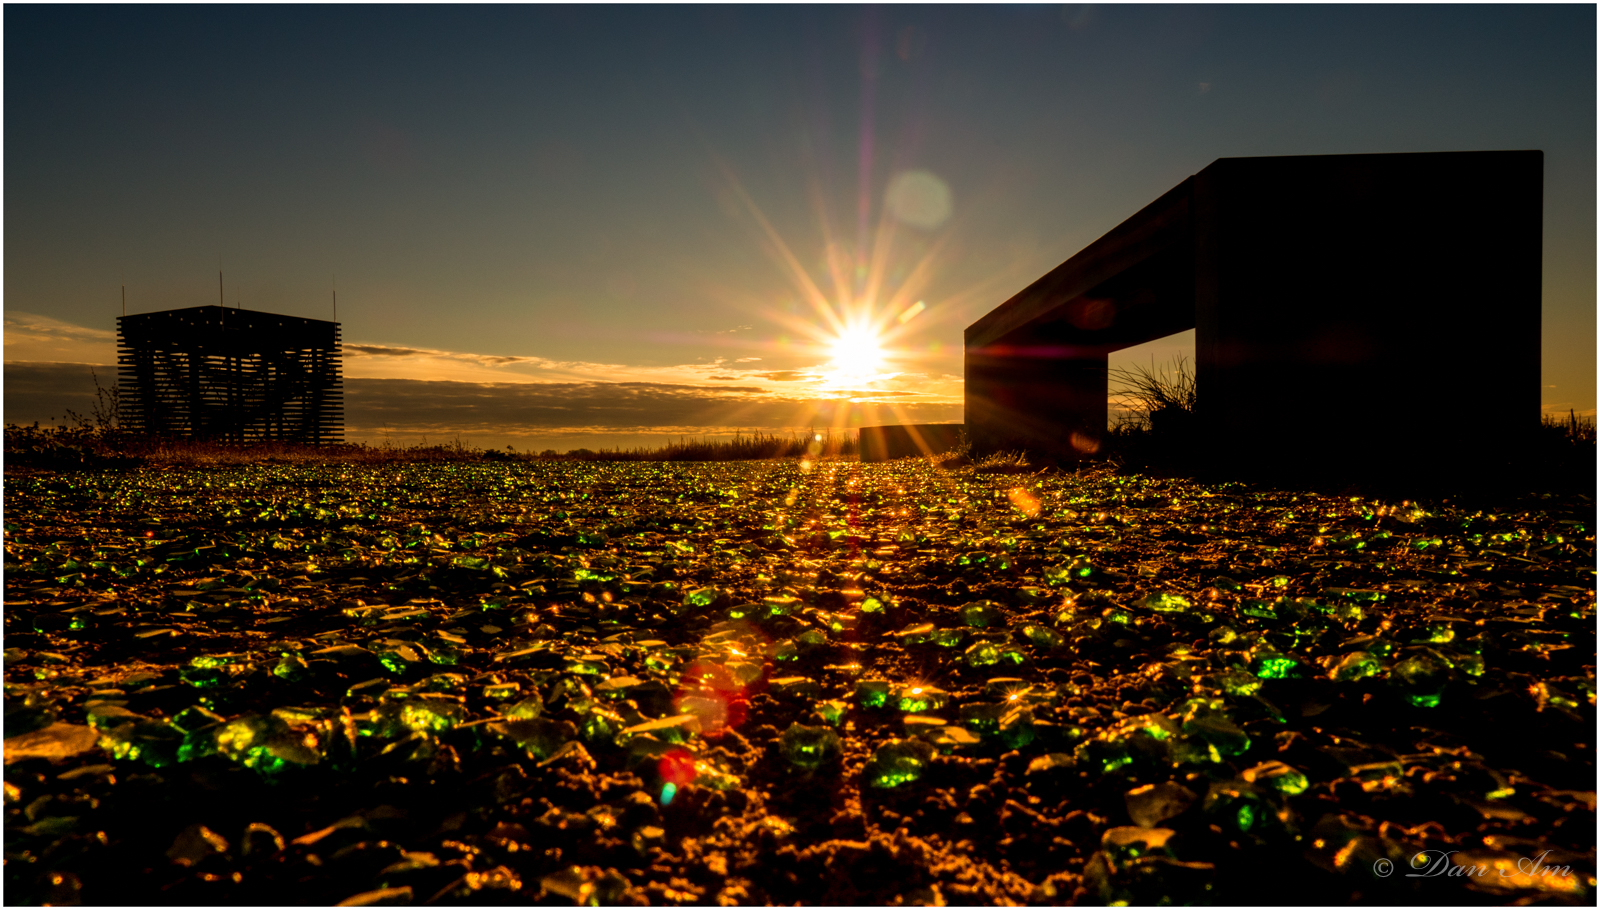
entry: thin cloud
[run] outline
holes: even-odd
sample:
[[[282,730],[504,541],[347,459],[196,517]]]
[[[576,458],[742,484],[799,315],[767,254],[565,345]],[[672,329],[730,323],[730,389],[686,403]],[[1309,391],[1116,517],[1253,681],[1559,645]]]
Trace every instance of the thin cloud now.
[[[947,422],[961,419],[961,404],[912,400],[880,405],[810,391],[782,394],[753,385],[705,385],[657,382],[474,382],[355,377],[344,380],[346,437],[353,441],[379,441],[383,432],[399,437],[444,436],[447,431],[482,438],[549,436],[553,434],[641,434],[730,432],[734,429],[778,433],[806,427],[841,427],[908,422]],[[114,365],[6,362],[4,369],[5,419],[21,425],[63,417],[68,409],[89,414],[95,399],[93,369],[104,387],[116,381]]]
[[[779,399],[795,401],[842,395],[831,390],[794,387],[824,381],[827,373],[816,368],[764,370],[751,369],[762,357],[719,358],[709,363],[651,366],[560,360],[534,356],[475,353],[351,340],[341,346],[345,379],[399,379],[487,384],[508,383],[600,383],[641,382],[679,386],[740,381]],[[116,360],[115,332],[84,327],[25,312],[6,313],[5,362],[109,364]],[[882,376],[883,390],[844,393],[851,397],[880,398],[910,389],[925,399],[954,405],[960,402],[960,377],[933,377],[909,373]],[[114,368],[106,367],[106,375],[114,375]],[[747,325],[726,331],[743,331]]]
[[[778,429],[799,426],[841,426],[901,422],[900,412],[911,422],[937,422],[960,418],[960,404],[913,402],[893,405],[894,410],[829,396],[783,397],[756,386],[709,386],[644,382],[478,383],[392,379],[354,379],[345,382],[345,411],[348,424],[361,427],[450,426],[473,432],[508,432],[514,427],[546,429],[560,427],[608,428],[636,433],[641,428],[696,427],[749,427]]]
[[[65,362],[76,363],[108,363],[116,360],[116,332],[87,328],[36,314],[7,311],[4,318],[4,357],[6,361]]]
[[[446,430],[482,440],[566,436],[594,441],[614,436],[618,445],[671,432],[706,434],[734,429],[784,434],[797,428],[845,428],[874,424],[961,420],[960,377],[909,374],[885,375],[881,389],[830,389],[818,386],[827,373],[816,369],[750,369],[762,358],[751,356],[692,364],[640,366],[440,350],[353,340],[343,346],[346,437],[353,441],[442,437]],[[95,404],[94,368],[103,388],[117,382],[115,334],[21,312],[6,314],[5,419],[22,424],[63,418],[68,410],[89,414]]]
[[[525,356],[491,355],[418,348],[356,343],[345,343],[340,345],[346,356],[363,357],[440,359],[494,366],[503,366],[516,364],[553,365],[558,362],[544,358]]]
[[[354,344],[345,343],[340,346],[345,356],[371,356],[394,357],[406,357],[440,353],[414,348],[395,347],[376,345]]]
[[[547,363],[539,358],[511,356],[483,356],[479,358],[479,362],[494,365],[505,365],[523,363]]]
[[[65,322],[45,316],[23,312],[8,311],[5,315],[4,322],[5,331],[8,336],[13,332],[25,332],[56,337],[92,340],[115,340],[116,332],[89,328]]]

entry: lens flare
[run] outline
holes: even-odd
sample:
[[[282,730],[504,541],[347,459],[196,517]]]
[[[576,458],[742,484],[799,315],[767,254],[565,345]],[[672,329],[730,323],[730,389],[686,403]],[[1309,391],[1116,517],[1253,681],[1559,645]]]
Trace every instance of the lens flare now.
[[[952,211],[951,191],[947,183],[936,175],[926,170],[911,170],[896,174],[890,182],[886,192],[885,203],[888,210],[899,221],[924,230],[935,230],[948,220]]]
[[[693,755],[686,750],[681,748],[668,751],[661,756],[657,767],[663,780],[680,786],[692,782],[697,774]]]
[[[1037,517],[1041,510],[1041,504],[1038,498],[1025,488],[1018,487],[1008,491],[1007,496],[1012,505],[1019,511],[1029,518]]]
[[[685,670],[681,687],[674,697],[674,707],[678,713],[693,714],[700,720],[703,736],[714,738],[721,735],[726,729],[739,726],[746,716],[747,698],[744,685],[723,665],[710,661],[701,660],[691,663]]]

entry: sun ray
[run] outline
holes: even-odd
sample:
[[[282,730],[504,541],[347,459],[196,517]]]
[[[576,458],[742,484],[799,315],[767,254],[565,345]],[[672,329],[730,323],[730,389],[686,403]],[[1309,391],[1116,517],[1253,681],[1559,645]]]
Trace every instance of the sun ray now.
[[[842,330],[843,326],[826,296],[811,278],[797,257],[732,172],[720,158],[716,158],[716,163],[723,173],[730,187],[757,222],[771,244],[791,273],[801,294],[817,313],[836,331]]]
[[[820,242],[809,257],[802,253],[809,245],[784,236],[725,159],[708,149],[732,199],[753,218],[766,247],[791,287],[787,295],[745,296],[734,303],[779,329],[769,341],[746,340],[744,344],[782,361],[769,369],[784,376],[772,392],[795,402],[798,410],[813,409],[818,424],[841,430],[873,421],[912,423],[928,419],[923,405],[952,406],[960,403],[959,381],[948,364],[956,346],[931,336],[948,333],[950,323],[962,319],[975,301],[987,302],[994,292],[989,285],[1008,278],[999,274],[975,283],[985,287],[936,288],[959,217],[951,220],[947,198],[943,215],[931,224],[918,220],[890,198],[890,189],[907,174],[921,174],[941,186],[936,175],[903,168],[915,165],[894,151],[888,188],[874,191],[879,126],[865,109],[859,128],[854,192],[845,197],[830,191],[829,170],[813,160],[811,145],[802,148],[802,191]]]

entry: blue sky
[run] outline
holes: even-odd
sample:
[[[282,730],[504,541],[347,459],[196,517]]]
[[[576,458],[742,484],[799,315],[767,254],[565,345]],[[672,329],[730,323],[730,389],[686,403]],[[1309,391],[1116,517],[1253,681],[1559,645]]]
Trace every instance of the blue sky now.
[[[123,283],[130,313],[215,303],[220,262],[228,305],[330,319],[335,282],[348,351],[351,439],[460,435],[478,444],[559,448],[647,442],[662,435],[829,425],[832,421],[960,420],[961,329],[1216,157],[1537,147],[1546,153],[1543,392],[1547,408],[1595,411],[1595,8],[1591,6],[839,6],[595,7],[17,6],[5,7],[5,419],[40,420],[84,401],[86,364],[110,364]],[[840,373],[829,343],[840,321],[871,316],[894,331],[875,370]],[[1425,408],[1398,390],[1391,406]]]

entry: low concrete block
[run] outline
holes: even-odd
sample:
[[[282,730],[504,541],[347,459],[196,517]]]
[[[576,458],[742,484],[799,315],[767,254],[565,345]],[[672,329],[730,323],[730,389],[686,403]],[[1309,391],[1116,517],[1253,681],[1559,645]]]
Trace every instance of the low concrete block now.
[[[860,429],[859,460],[863,462],[879,462],[901,458],[937,454],[952,450],[961,442],[964,424],[919,424],[864,427]]]

